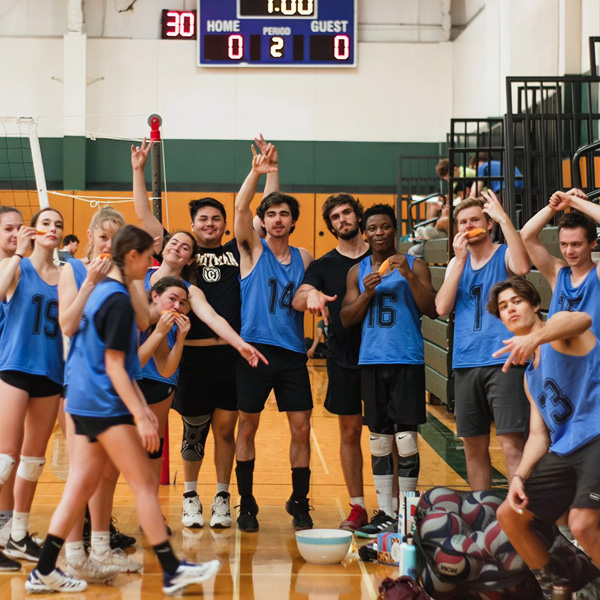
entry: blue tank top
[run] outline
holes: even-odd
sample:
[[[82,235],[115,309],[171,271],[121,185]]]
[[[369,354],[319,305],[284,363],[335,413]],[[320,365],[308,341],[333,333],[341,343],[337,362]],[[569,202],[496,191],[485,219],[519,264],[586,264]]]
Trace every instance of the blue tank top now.
[[[170,384],[176,386],[178,381],[179,367],[171,377],[165,379],[160,373],[152,356],[143,368],[142,366],[142,377],[146,379],[150,379],[161,382]],[[167,342],[170,349],[174,347],[177,337],[177,327],[173,326],[167,335]],[[159,267],[151,267],[145,276],[144,283],[146,291],[149,292],[152,286],[150,279]],[[140,333],[140,345],[144,343],[149,336],[149,332],[145,331]],[[184,281],[189,290],[190,285],[187,281]]]
[[[5,317],[6,299],[4,299],[0,304],[0,337],[1,337],[4,326],[5,321]]]
[[[551,442],[550,450],[561,456],[569,454],[600,436],[600,344],[597,340],[593,349],[586,356],[572,356],[561,353],[552,348],[550,344],[543,344],[540,348],[540,361],[537,369],[530,363],[526,370],[526,377],[530,395],[535,402],[550,433]]]
[[[455,302],[455,313],[453,359],[453,368],[466,368],[504,364],[506,357],[493,358],[491,354],[503,347],[502,340],[512,336],[499,319],[487,312],[486,306],[491,288],[497,283],[508,278],[505,260],[507,245],[500,245],[487,263],[479,269],[473,270],[470,253],[460,279]]]
[[[417,306],[407,281],[395,268],[388,276],[384,277],[376,289],[376,295],[371,301],[362,325],[362,335],[358,365],[377,364],[424,364],[424,356],[423,339],[421,331],[421,313]],[[363,280],[372,271],[371,257],[367,256],[359,263],[358,278],[360,292],[365,291]],[[411,270],[416,257],[405,255]]]
[[[76,259],[72,259],[67,262],[71,267],[73,271],[75,282],[78,290],[80,289],[87,276],[87,269],[85,265],[82,260]]]
[[[242,321],[241,336],[246,342],[272,345],[305,354],[305,348],[303,326],[304,314],[293,309],[292,302],[295,293],[302,281],[305,271],[300,251],[296,248],[290,246],[291,260],[289,264],[281,264],[274,255],[265,240],[261,240],[263,247],[263,251],[251,273],[240,281],[242,304]]]
[[[72,347],[73,349],[67,368],[69,383],[65,410],[69,413],[82,416],[106,418],[127,415],[129,411],[115,390],[106,372],[105,363],[106,344],[100,337],[96,328],[94,318],[97,312],[108,298],[115,293],[123,293],[129,296],[127,289],[123,284],[111,279],[106,279],[98,284],[92,292],[86,304],[80,326]],[[132,382],[141,377],[141,369],[137,351],[138,345],[138,329],[134,322],[130,335],[130,345],[125,357],[125,369]]]
[[[571,277],[572,272],[571,267],[563,267],[559,270],[554,291],[551,300],[548,313],[548,318],[557,312],[564,311],[576,311],[588,313],[592,318],[592,324],[591,328],[595,336],[600,338],[600,283],[596,266],[593,267],[587,275],[581,284],[577,287],[572,286]]]
[[[0,371],[14,370],[30,374],[44,376],[63,386],[64,369],[62,336],[58,321],[58,286],[48,284],[38,275],[29,258],[23,258],[20,265],[21,269],[20,279],[12,296],[5,306],[5,323],[0,346]]]

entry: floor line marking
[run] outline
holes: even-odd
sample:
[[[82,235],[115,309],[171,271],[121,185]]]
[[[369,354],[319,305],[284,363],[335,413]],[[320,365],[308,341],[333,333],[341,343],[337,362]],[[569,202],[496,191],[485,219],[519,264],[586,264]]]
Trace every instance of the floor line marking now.
[[[364,563],[362,560],[358,559],[358,565],[361,572],[362,578],[366,588],[369,593],[372,600],[376,599],[378,594],[376,592],[371,579]],[[335,501],[341,518],[344,519],[346,516],[339,497],[335,496]]]
[[[240,600],[240,588],[241,566],[241,529],[236,525],[234,557],[234,568],[235,570],[233,576],[233,600]],[[241,498],[238,496],[238,504],[241,504]]]
[[[311,438],[317,454],[319,458],[323,468],[325,475],[329,475],[330,473],[326,463],[319,444],[316,435],[315,431],[313,427],[311,427]]]

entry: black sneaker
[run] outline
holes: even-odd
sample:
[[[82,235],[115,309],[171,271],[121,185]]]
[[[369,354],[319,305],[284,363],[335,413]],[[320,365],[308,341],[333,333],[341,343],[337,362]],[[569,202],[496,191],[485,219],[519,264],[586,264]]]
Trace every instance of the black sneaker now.
[[[110,545],[111,549],[119,548],[123,550],[136,544],[136,538],[121,533],[119,529],[114,525],[116,523],[116,519],[113,517],[111,518],[110,533]]]
[[[0,552],[0,571],[17,571],[21,569],[21,564],[17,561],[7,557],[4,553]]]
[[[354,531],[354,533],[357,537],[375,539],[379,533],[393,532],[397,532],[398,522],[396,518],[388,515],[382,511],[374,511],[374,516],[371,520],[370,523]]]
[[[239,507],[239,514],[237,521],[240,531],[251,532],[256,532],[259,528],[259,524],[256,516],[260,510],[256,502],[253,497],[250,501],[242,501]]]
[[[286,503],[285,508],[288,513],[293,516],[293,525],[296,530],[304,530],[313,528],[313,522],[308,511],[313,510],[313,507],[309,505],[308,499],[296,500],[290,498]]]
[[[33,540],[31,535],[28,532],[23,539],[17,542],[11,536],[8,541],[4,551],[5,555],[14,558],[19,558],[35,562],[39,561],[41,554],[41,547]]]

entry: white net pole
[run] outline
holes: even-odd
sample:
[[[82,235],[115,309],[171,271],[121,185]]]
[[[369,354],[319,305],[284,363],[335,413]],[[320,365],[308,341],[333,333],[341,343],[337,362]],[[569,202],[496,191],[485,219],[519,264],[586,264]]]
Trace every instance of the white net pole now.
[[[40,208],[45,208],[49,207],[48,194],[42,157],[41,150],[37,133],[37,123],[30,118],[19,119],[19,123],[27,126],[28,130],[32,160]]]

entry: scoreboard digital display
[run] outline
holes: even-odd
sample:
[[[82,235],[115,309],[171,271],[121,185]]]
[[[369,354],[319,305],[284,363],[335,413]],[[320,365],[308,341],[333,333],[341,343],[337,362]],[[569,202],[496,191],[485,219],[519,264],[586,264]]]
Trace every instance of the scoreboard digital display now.
[[[198,0],[198,66],[206,67],[356,67],[356,0]]]

